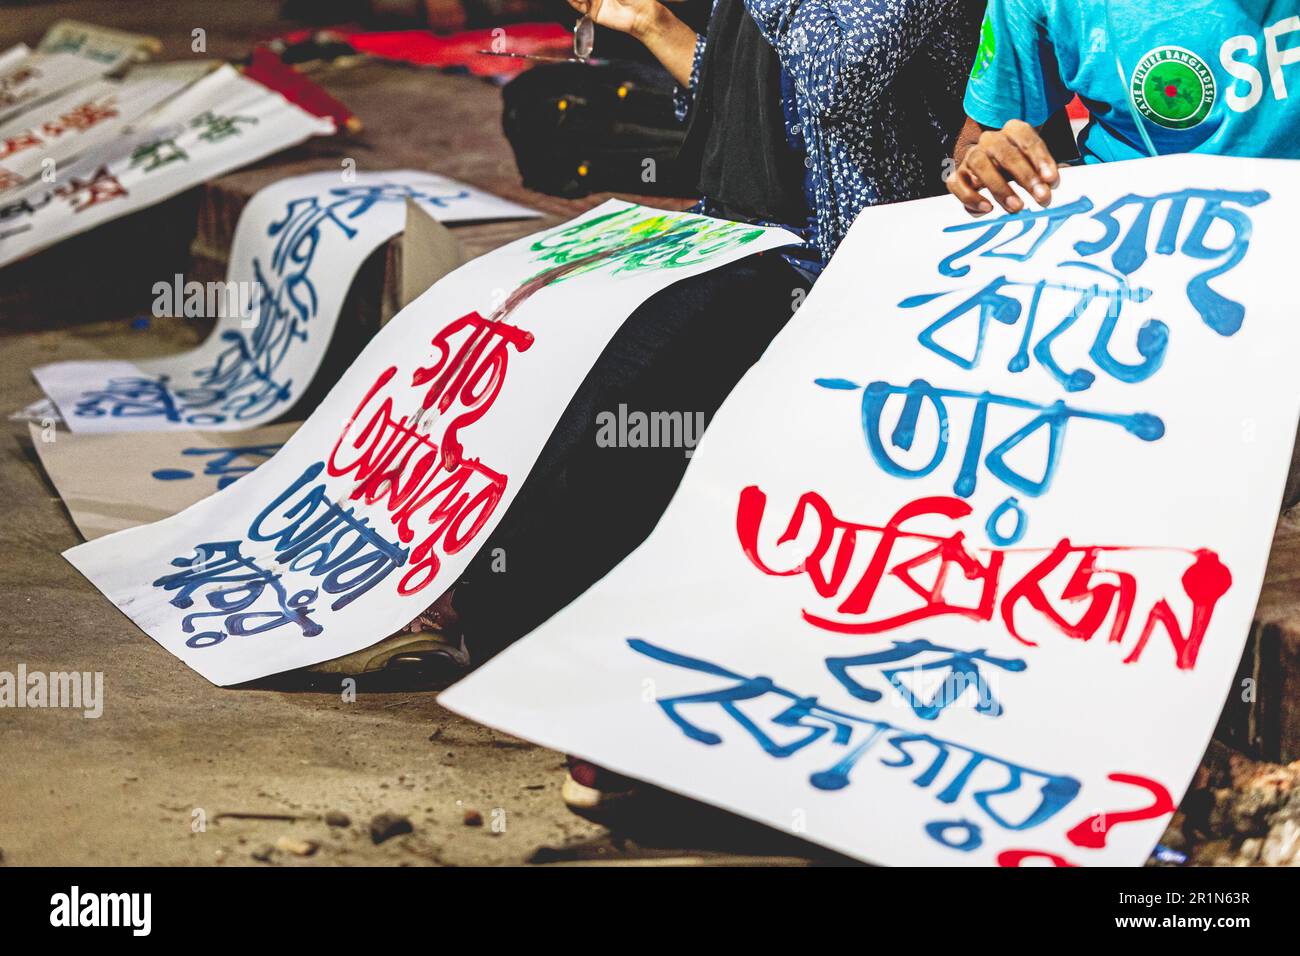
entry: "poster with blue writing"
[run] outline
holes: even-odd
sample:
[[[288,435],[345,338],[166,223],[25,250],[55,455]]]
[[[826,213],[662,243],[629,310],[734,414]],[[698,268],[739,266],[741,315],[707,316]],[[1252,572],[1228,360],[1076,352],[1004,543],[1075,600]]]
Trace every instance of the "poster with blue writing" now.
[[[64,553],[70,562],[155,640],[213,683],[231,685],[341,656],[374,644],[408,623],[453,584],[507,510],[574,392],[616,330],[639,304],[674,281],[797,240],[786,231],[663,211],[612,200],[574,220],[534,234],[469,262],[437,282],[384,326],[310,417],[273,457],[227,487],[171,518],[88,542]]]
[[[948,197],[865,211],[792,323],[730,396],[710,426],[667,513],[645,544],[589,592],[522,641],[440,696],[440,703],[475,720],[745,815],[862,859],[884,864],[1139,865],[1147,858],[1199,763],[1231,686],[1257,600],[1297,426],[1300,293],[1292,281],[1294,224],[1300,217],[1300,166],[1292,162],[1177,157],[1068,170],[1050,208],[973,220]]]
[[[49,423],[29,423],[30,440],[51,483],[55,487],[78,531],[88,540],[169,517],[237,481],[272,457],[299,426],[296,421],[237,432],[200,432],[166,431],[118,433],[72,433]]]
[[[353,173],[338,170],[287,178],[258,191],[242,212],[234,236],[227,279],[214,303],[220,317],[211,335],[194,351],[147,361],[72,361],[38,367],[33,374],[72,431],[223,430],[252,428],[285,416],[310,383],[324,357],[351,282],[368,255],[404,228],[408,198],[443,222],[538,218],[540,213],[433,173],[405,170]],[[176,303],[185,303],[193,293],[165,282],[155,291]],[[200,290],[201,307],[213,311]]]

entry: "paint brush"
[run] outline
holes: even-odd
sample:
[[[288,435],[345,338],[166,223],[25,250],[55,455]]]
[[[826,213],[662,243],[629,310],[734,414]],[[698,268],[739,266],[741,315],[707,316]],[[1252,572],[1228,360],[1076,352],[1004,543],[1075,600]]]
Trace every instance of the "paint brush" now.
[[[477,50],[479,54],[544,62],[560,62],[596,64],[603,62],[589,58],[569,57],[511,52],[503,52],[487,50]]]

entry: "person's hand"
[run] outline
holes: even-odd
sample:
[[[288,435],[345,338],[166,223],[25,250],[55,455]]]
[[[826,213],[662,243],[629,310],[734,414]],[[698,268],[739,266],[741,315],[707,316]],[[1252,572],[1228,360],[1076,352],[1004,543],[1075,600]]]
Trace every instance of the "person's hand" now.
[[[581,14],[589,16],[595,24],[610,29],[629,34],[635,37],[643,37],[653,24],[659,5],[658,0],[568,0],[570,6]]]
[[[659,0],[567,0],[574,10],[589,17],[595,24],[629,34],[644,44],[668,71],[678,85],[685,88],[690,85],[694,58],[699,38],[694,30],[677,17]]]
[[[966,152],[956,170],[947,180],[947,188],[973,216],[984,215],[994,209],[982,193],[983,189],[1008,212],[1014,214],[1023,210],[1025,204],[1012,188],[1011,183],[1019,185],[1043,207],[1050,205],[1053,188],[1059,184],[1058,166],[1038,132],[1025,121],[1013,120],[1000,130],[985,130]]]

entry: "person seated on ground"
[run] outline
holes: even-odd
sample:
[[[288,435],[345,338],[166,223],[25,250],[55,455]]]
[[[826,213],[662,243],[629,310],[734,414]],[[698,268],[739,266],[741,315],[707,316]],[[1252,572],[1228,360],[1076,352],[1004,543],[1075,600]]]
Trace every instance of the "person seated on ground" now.
[[[1066,158],[1057,139],[1045,133],[1076,93],[1093,114],[1077,145],[1084,162],[1103,162],[1188,151],[1277,158],[1300,157],[1300,117],[1288,96],[1288,71],[1300,63],[1300,0],[1193,0],[1153,16],[1152,7],[1127,0],[1076,3],[1063,0],[990,0],[965,96],[966,121],[953,155],[957,165],[946,186],[975,216],[994,209],[990,198],[1011,214],[1026,208],[1009,184],[1016,183],[1040,204],[1050,203],[1052,189],[1059,184],[1057,158]],[[607,820],[638,786],[572,757],[565,792],[571,805],[583,802]],[[763,0],[748,0],[751,8],[764,6]]]
[[[947,188],[975,216],[993,211],[992,200],[1012,214],[1025,209],[1014,183],[1041,205],[1050,203],[1052,189],[1059,184],[1057,162],[1040,133],[1042,124],[1077,94],[1092,115],[1077,144],[1084,163],[1095,163],[1187,152],[1278,158],[1300,158],[1300,111],[1287,83],[1300,84],[1300,0],[1194,0],[1153,13],[1150,4],[1121,0],[1079,4],[1056,0],[989,0],[965,102],[967,119],[953,156],[957,164]]]
[[[607,573],[648,535],[667,505],[688,463],[688,449],[601,447],[598,416],[620,409],[710,417],[789,318],[863,207],[942,194],[944,172],[962,122],[961,96],[978,35],[981,6],[962,0],[716,0],[705,36],[699,36],[657,0],[569,0],[573,7],[600,25],[638,37],[680,83],[680,109],[690,115],[683,156],[697,167],[702,212],[733,220],[782,225],[803,238],[801,244],[749,257],[673,284],[642,303],[615,334],[572,399],[509,510],[455,587],[404,633],[327,668],[335,671],[423,661],[436,654],[463,666],[465,643],[477,664],[533,629]],[[565,785],[572,806],[600,803],[599,773],[581,764]]]
[[[312,668],[340,674],[443,663],[453,670],[468,666],[467,648],[478,663],[537,626],[605,574],[649,534],[689,463],[685,448],[601,448],[597,416],[620,408],[710,416],[791,315],[863,207],[937,195],[962,121],[961,99],[983,7],[963,0],[716,0],[705,37],[698,35],[658,0],[568,0],[597,24],[639,38],[679,82],[679,111],[690,119],[683,155],[699,168],[700,211],[722,218],[783,225],[803,238],[802,245],[748,258],[672,285],[639,306],[613,337],[569,404],[507,514],[455,587],[404,630],[372,648]]]

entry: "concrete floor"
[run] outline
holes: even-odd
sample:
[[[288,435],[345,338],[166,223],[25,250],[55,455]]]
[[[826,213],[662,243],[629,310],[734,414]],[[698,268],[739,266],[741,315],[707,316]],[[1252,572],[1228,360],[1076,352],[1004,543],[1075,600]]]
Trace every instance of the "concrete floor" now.
[[[104,711],[97,720],[63,708],[0,710],[0,857],[6,865],[480,865],[581,862],[798,863],[827,856],[758,826],[682,802],[626,834],[612,835],[568,812],[560,798],[564,757],[466,721],[438,706],[434,690],[360,684],[355,702],[344,702],[335,678],[307,687],[300,676],[270,679],[255,689],[223,689],[210,684],[155,644],[60,556],[80,539],[36,457],[25,424],[5,420],[0,437],[0,484],[6,509],[0,527],[0,671],[90,671],[104,674]],[[6,415],[41,397],[27,370],[44,362],[116,355],[135,359],[190,348],[201,335],[191,322],[155,320],[147,331],[134,331],[125,319],[17,334],[0,329],[0,412]],[[374,845],[368,822],[382,811],[408,816],[414,832]],[[281,850],[262,860],[265,848],[283,837],[317,841],[321,848],[308,858]],[[322,817],[334,809],[350,816],[350,827],[329,827]],[[235,818],[224,814],[277,815],[298,820]]]
[[[252,852],[284,835],[319,840],[323,847],[308,863],[519,863],[539,849],[595,838],[602,831],[567,812],[559,798],[563,758],[473,725],[439,708],[433,693],[362,689],[352,704],[334,690],[224,690],[209,684],[156,645],[94,590],[59,554],[80,540],[31,449],[24,426],[9,422],[0,445],[0,483],[7,512],[0,529],[0,669],[103,671],[105,708],[99,720],[64,710],[4,710],[0,719],[0,847],[8,864],[232,864],[253,862]],[[26,370],[37,363],[115,353],[134,357],[183,349],[197,336],[193,327],[163,321],[144,333],[123,333],[124,323],[110,322],[0,339],[0,410],[8,412],[40,397]],[[371,816],[385,810],[409,816],[415,833],[374,846],[364,828]],[[302,815],[300,822],[217,819],[230,812]],[[354,820],[350,828],[332,828],[316,818],[335,808]],[[463,823],[469,810],[482,814],[484,827]],[[206,814],[206,829],[195,828],[196,810]],[[300,862],[300,858],[281,853],[280,862]],[[504,833],[493,830],[493,820],[504,820]]]
[[[4,419],[41,396],[28,370],[50,361],[109,357],[134,358],[178,352],[197,343],[206,331],[192,322],[156,320],[145,330],[93,299],[105,285],[90,280],[74,254],[54,268],[61,307],[9,270],[0,279],[0,580],[0,670],[103,672],[106,703],[97,721],[63,709],[0,710],[0,865],[229,865],[675,863],[793,864],[842,861],[816,848],[725,814],[665,797],[612,833],[570,814],[559,799],[564,757],[465,721],[439,707],[433,690],[362,684],[355,702],[345,703],[337,687],[287,677],[236,690],[213,687],[155,644],[64,561],[60,553],[80,540],[30,445],[26,425]],[[338,94],[369,121],[361,142],[312,144],[226,178],[225,196],[247,195],[270,179],[336,164],[338,150],[358,151],[368,168],[429,167],[565,218],[599,199],[569,202],[523,193],[495,121],[474,127],[466,118],[495,108],[495,94],[484,83],[427,74],[405,78],[457,121],[412,127],[370,72],[337,76]],[[1243,673],[1259,673],[1266,713],[1226,714],[1221,736],[1229,743],[1269,759],[1300,752],[1300,710],[1286,706],[1300,688],[1299,518],[1281,527],[1258,615],[1265,638],[1248,654]],[[274,33],[276,5],[181,0],[159,5],[82,0],[8,8],[0,22],[0,50],[21,39],[33,44],[52,21],[65,16],[161,35],[172,51],[195,23],[206,27],[213,56],[240,56],[255,37]],[[370,818],[385,811],[408,816],[414,831],[375,846],[367,831]],[[461,240],[473,255],[508,240],[520,224],[467,227]],[[195,205],[181,201],[171,211],[189,214],[174,251],[185,269]],[[309,856],[265,849],[283,837],[317,841],[321,848]],[[349,815],[350,826],[330,827],[322,817],[331,810]],[[152,279],[174,270],[155,261],[140,264]],[[141,257],[127,242],[124,262]]]
[[[472,725],[439,708],[434,693],[362,689],[352,704],[330,689],[225,690],[212,686],[158,647],[95,591],[59,554],[80,540],[35,457],[23,425],[7,421],[0,436],[0,481],[6,512],[0,527],[0,669],[101,671],[105,681],[105,710],[98,720],[59,709],[0,711],[0,856],[8,865],[254,863],[262,848],[285,836],[320,841],[321,849],[309,858],[278,851],[272,863],[496,864],[524,862],[539,848],[599,842],[602,830],[568,813],[559,798],[563,758]],[[128,320],[72,324],[32,334],[20,330],[49,326],[39,315],[0,315],[0,413],[5,415],[40,397],[27,370],[46,361],[114,355],[133,357],[177,351],[196,342],[202,330],[183,323],[155,322],[147,332],[131,333]],[[148,32],[187,34],[191,23],[207,27],[211,54],[240,55],[254,36],[271,32],[276,4],[176,3],[164,12],[152,5],[80,2],[9,8],[0,25],[0,46],[37,39],[48,25],[63,15]],[[410,817],[414,831],[375,846],[366,829],[372,816],[385,810]],[[328,810],[341,810],[354,821],[348,828],[330,827],[319,818]],[[220,816],[229,813],[282,814],[301,820],[251,820]],[[465,825],[466,811],[481,813],[485,826]]]
[[[0,670],[103,672],[105,708],[99,720],[61,709],[0,709],[0,865],[162,865],[517,864],[529,862],[720,862],[797,863],[826,855],[761,828],[693,805],[677,804],[618,836],[574,816],[562,804],[563,757],[468,722],[438,707],[435,691],[361,684],[355,703],[344,702],[336,684],[308,686],[290,676],[238,691],[213,686],[160,648],[95,590],[60,554],[80,539],[32,450],[25,424],[3,419],[40,397],[29,368],[50,361],[108,357],[137,358],[180,351],[197,343],[205,331],[192,322],[156,320],[146,329],[134,330],[129,313],[113,319],[98,307],[53,310],[44,294],[8,284],[0,298],[0,479],[5,513],[0,525]],[[165,5],[86,2],[11,7],[0,22],[0,48],[37,38],[54,19],[66,16],[163,35],[168,47],[197,23],[209,29],[209,52],[222,57],[243,53],[253,37],[273,32],[275,4],[170,3]],[[368,822],[382,811],[408,816],[414,831],[374,845]],[[316,841],[321,847],[311,856],[264,849],[284,837]],[[514,172],[504,156],[481,185],[501,189]],[[462,152],[428,147],[421,155],[431,163],[463,162]],[[352,824],[333,828],[322,819],[329,810],[347,814]],[[88,283],[84,272],[60,280],[69,287]],[[368,133],[372,142],[386,142],[382,125]],[[287,819],[251,819],[228,814],[273,816]]]

